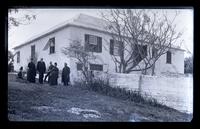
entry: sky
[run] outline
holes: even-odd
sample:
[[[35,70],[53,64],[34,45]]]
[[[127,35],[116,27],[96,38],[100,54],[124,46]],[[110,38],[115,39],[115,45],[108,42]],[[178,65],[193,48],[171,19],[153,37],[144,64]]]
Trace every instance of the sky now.
[[[81,13],[100,18],[100,11],[105,11],[101,9],[20,9],[18,13],[13,13],[8,15],[11,16],[16,17],[20,17],[26,14],[35,14],[36,16],[36,20],[33,20],[30,24],[26,25],[21,25],[17,27],[12,26],[9,30],[8,33],[8,48],[9,50],[13,50],[12,48],[25,42],[36,35],[40,34],[40,33],[44,32],[52,27],[72,18],[77,15]],[[180,40],[184,40],[181,46],[185,51],[186,49],[185,56],[186,57],[191,55],[188,51],[192,53],[193,53],[193,10],[191,9],[176,9],[179,11],[179,15],[177,17],[175,21],[177,31],[182,31],[184,32]],[[174,9],[168,9],[167,11],[168,13],[169,18],[170,17],[174,16]],[[163,9],[156,9],[157,13],[163,11]]]

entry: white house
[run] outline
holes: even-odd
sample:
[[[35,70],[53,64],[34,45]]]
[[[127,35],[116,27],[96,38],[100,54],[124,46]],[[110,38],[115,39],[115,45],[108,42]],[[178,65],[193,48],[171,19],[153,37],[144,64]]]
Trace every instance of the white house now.
[[[96,71],[102,71],[115,72],[115,65],[110,55],[109,49],[110,45],[106,41],[110,41],[111,37],[104,29],[102,26],[104,25],[104,21],[98,18],[82,14],[81,14],[76,17],[68,21],[54,27],[44,33],[34,37],[28,41],[20,45],[15,47],[14,50],[17,54],[14,58],[14,67],[16,71],[22,66],[26,68],[29,61],[31,56],[32,57],[36,55],[38,59],[43,58],[46,63],[47,67],[48,67],[50,61],[57,62],[59,70],[62,70],[63,66],[66,61],[71,69],[71,80],[78,77],[79,72],[77,72],[80,66],[73,58],[69,58],[61,52],[61,49],[68,46],[72,40],[80,40],[85,41],[85,38],[89,38],[89,42],[95,44],[97,49],[93,52],[98,56],[98,59],[94,61],[94,63],[90,65],[90,69]],[[174,48],[167,54],[161,56],[155,65],[155,73],[158,74],[166,72],[184,73],[184,50],[178,48]]]

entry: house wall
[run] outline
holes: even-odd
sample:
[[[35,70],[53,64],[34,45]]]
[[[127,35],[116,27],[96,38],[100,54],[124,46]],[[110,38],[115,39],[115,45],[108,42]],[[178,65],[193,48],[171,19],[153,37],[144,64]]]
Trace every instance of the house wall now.
[[[94,62],[98,64],[103,64],[104,70],[104,72],[108,70],[110,73],[114,73],[115,71],[115,65],[110,55],[109,50],[109,46],[110,48],[109,42],[111,38],[109,35],[104,33],[86,29],[74,27],[70,27],[70,38],[73,39],[78,39],[84,42],[84,36],[85,34],[89,34],[98,36],[102,37],[102,53],[96,53],[94,54],[98,56],[98,59],[95,61]],[[167,72],[184,73],[184,52],[179,50],[172,50],[172,62],[171,64],[167,64],[166,61],[166,54],[162,55],[158,60],[155,65],[155,70],[156,74],[161,74],[159,73]],[[72,63],[74,67],[74,69],[76,69],[75,59],[74,61],[73,59]],[[77,72],[75,71],[74,76],[77,77]],[[134,73],[142,73],[140,72],[131,72]],[[149,70],[149,74],[150,72],[152,70]]]
[[[25,68],[27,68],[28,62],[30,61],[31,51],[31,46],[34,45],[35,45],[35,49],[36,53],[38,56],[38,60],[40,60],[40,58],[44,58],[43,59],[46,64],[46,65],[48,69],[49,63],[50,61],[55,62],[57,62],[59,70],[60,70],[63,68],[64,64],[64,62],[68,62],[66,63],[70,64],[69,59],[61,53],[61,49],[63,46],[67,46],[69,42],[69,30],[66,28],[61,30],[44,37],[33,42],[27,45],[23,46],[18,49],[15,50],[15,52],[20,51],[20,63],[17,63],[17,56],[14,57],[14,67],[17,72],[22,65]],[[55,37],[55,53],[51,54],[49,54],[49,48],[45,50],[43,50],[44,47],[50,38],[53,38],[51,37]]]
[[[176,50],[173,49],[171,50],[172,54],[172,59],[171,64],[167,64],[166,61],[166,57],[167,55],[165,54],[161,56],[158,60],[155,65],[155,73],[158,74],[159,74],[167,72],[177,73],[184,74],[184,51]]]
[[[85,34],[89,34],[94,35],[101,37],[102,37],[102,52],[100,53],[95,53],[93,54],[97,56],[97,59],[91,62],[95,64],[99,64],[103,65],[103,70],[104,72],[108,71],[111,72],[115,72],[115,69],[114,62],[113,62],[109,53],[109,45],[107,41],[111,40],[110,39],[110,35],[109,37],[107,34],[91,30],[81,28],[73,27],[69,27],[70,33],[70,39],[76,40],[80,40],[84,42],[81,43],[84,45],[85,39]],[[80,77],[80,71],[77,71],[76,64],[77,61],[73,59],[71,59],[71,69],[73,69],[71,73],[71,77],[74,78]]]
[[[71,41],[72,40],[82,40],[83,42],[81,43],[84,43],[84,36],[86,34],[96,35],[97,36],[102,37],[102,53],[94,53],[97,57],[97,59],[92,63],[98,64],[102,64],[104,72],[115,73],[115,65],[110,54],[109,49],[110,45],[109,44],[111,37],[107,34],[98,31],[86,29],[78,27],[76,27],[70,26],[53,33],[33,42],[18,49],[16,49],[16,53],[19,49],[20,51],[20,63],[16,63],[17,59],[16,60],[17,56],[15,56],[14,66],[15,70],[20,70],[18,69],[22,66],[26,69],[30,58],[31,52],[31,45],[35,45],[35,49],[38,56],[38,59],[43,58],[46,63],[47,69],[50,61],[55,62],[57,62],[59,70],[62,70],[63,66],[66,61],[71,69],[71,79],[79,77],[80,73],[81,72],[77,72],[76,64],[77,60],[69,58],[61,52],[62,47],[67,47]],[[173,72],[184,73],[184,55],[183,51],[173,51],[172,56],[172,64],[166,64],[166,54],[162,56],[161,57],[156,63],[155,71],[157,75],[158,74],[169,71],[169,72]],[[56,45],[54,54],[49,54],[49,49],[45,50],[43,50],[44,47],[48,41],[51,37],[55,37],[55,45]],[[134,73],[141,73],[139,72],[131,72]]]

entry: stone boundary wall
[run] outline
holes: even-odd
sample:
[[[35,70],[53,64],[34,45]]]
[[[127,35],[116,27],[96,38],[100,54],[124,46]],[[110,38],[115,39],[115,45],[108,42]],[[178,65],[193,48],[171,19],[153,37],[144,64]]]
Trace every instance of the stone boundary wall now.
[[[181,75],[179,76],[154,76],[144,75],[134,74],[130,74],[112,73],[114,74],[109,74],[109,82],[112,87],[117,87],[124,88],[128,90],[136,91],[140,91],[142,95],[149,97],[155,98],[158,102],[162,103],[170,107],[180,110],[180,111],[192,113],[193,111],[193,77],[189,77]],[[140,79],[141,76],[141,81]]]

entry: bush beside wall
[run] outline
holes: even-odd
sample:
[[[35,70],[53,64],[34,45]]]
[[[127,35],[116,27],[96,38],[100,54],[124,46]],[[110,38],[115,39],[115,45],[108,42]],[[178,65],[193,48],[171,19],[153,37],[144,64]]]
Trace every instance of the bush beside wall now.
[[[170,108],[160,103],[155,99],[152,97],[144,95],[146,94],[142,95],[138,92],[140,91],[136,91],[128,90],[125,88],[118,87],[114,87],[110,86],[110,84],[106,81],[108,80],[95,79],[90,85],[87,85],[83,82],[79,82],[81,81],[75,83],[75,85],[79,86],[85,89],[96,92],[113,97],[124,100],[126,100],[138,103],[146,104],[157,107]]]

